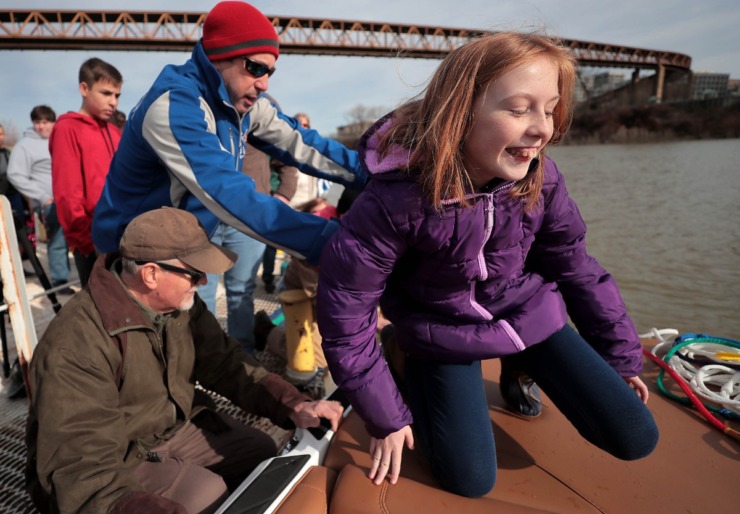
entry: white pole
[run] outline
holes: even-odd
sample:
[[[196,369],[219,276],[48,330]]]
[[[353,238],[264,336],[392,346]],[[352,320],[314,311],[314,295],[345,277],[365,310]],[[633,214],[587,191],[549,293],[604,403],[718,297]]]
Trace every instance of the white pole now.
[[[0,275],[2,282],[4,299],[7,305],[13,334],[20,362],[26,383],[26,390],[30,393],[27,381],[27,369],[37,342],[35,327],[28,299],[15,226],[10,203],[5,195],[0,195]]]

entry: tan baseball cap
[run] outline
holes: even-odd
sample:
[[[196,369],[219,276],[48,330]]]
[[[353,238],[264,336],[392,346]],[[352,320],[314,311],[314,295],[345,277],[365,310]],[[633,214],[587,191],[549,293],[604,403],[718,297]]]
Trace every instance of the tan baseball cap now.
[[[135,261],[146,261],[153,262],[177,259],[199,271],[215,274],[220,274],[230,269],[238,258],[237,254],[217,244],[211,242],[204,228],[196,217],[188,211],[170,207],[163,207],[139,215],[130,222],[125,230],[120,243],[120,252],[122,256]]]

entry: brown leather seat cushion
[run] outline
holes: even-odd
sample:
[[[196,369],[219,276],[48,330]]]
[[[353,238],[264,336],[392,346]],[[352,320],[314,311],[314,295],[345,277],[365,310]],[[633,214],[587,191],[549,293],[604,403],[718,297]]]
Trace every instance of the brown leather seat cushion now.
[[[499,468],[496,488],[483,499],[473,500],[441,491],[420,451],[404,450],[401,475],[406,478],[395,485],[384,484],[396,500],[393,505],[403,504],[406,498],[411,498],[404,488],[429,495],[434,492],[444,497],[445,501],[439,504],[449,506],[454,503],[456,510],[459,501],[460,509],[464,504],[466,509],[454,511],[435,509],[433,502],[429,510],[418,510],[426,514],[449,512],[467,512],[470,505],[480,504],[482,509],[489,508],[497,502],[529,508],[520,512],[600,512],[582,498],[544,470],[532,465],[530,461],[514,452],[503,452],[498,448]],[[381,486],[375,486],[366,476],[372,462],[368,453],[369,438],[359,417],[351,413],[344,422],[334,439],[324,462],[325,466],[345,473],[348,465],[356,467],[363,477],[356,480],[357,484],[365,483],[372,491],[363,491],[363,495],[377,494]],[[331,501],[333,507],[338,500],[338,489]],[[398,513],[418,511],[389,510],[384,512]],[[373,512],[377,511],[359,510],[358,512]],[[497,443],[501,440],[497,433]]]
[[[305,476],[296,484],[277,510],[276,514],[324,514],[328,512],[328,504],[334,490],[337,474],[334,470],[321,466],[316,466],[309,469]]]
[[[496,487],[480,503],[492,500],[549,512],[567,513],[580,512],[695,512],[710,513],[731,512],[737,510],[740,444],[710,427],[696,412],[660,396],[655,386],[656,367],[651,363],[646,363],[643,377],[652,391],[648,405],[662,434],[658,446],[648,458],[633,462],[620,461],[586,442],[547,398],[543,398],[545,406],[542,416],[534,420],[521,419],[506,411],[498,389],[499,363],[495,360],[483,363],[485,383],[495,435],[499,466]],[[368,453],[369,439],[362,421],[351,412],[336,435],[323,465],[344,473],[345,466],[353,465],[365,475],[371,464]],[[405,487],[429,494],[421,485],[435,487],[436,483],[419,452],[405,450],[401,474],[407,480],[386,489]],[[449,512],[425,507],[411,512]],[[331,504],[344,496],[339,485]],[[375,494],[378,489],[365,476],[364,480]],[[337,510],[333,512],[367,512]],[[740,423],[732,422],[736,430]]]
[[[401,477],[396,485],[391,485],[387,480],[377,486],[367,479],[366,471],[352,464],[347,464],[340,474],[331,501],[330,514],[373,514],[406,513],[441,514],[457,513],[474,514],[489,514],[495,512],[511,514],[526,514],[552,512],[552,511],[527,507],[488,497],[474,499],[458,496],[434,487]]]

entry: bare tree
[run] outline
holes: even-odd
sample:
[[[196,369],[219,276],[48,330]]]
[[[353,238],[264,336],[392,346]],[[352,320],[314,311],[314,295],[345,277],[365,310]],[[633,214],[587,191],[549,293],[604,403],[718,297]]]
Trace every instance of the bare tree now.
[[[5,136],[4,146],[7,148],[12,148],[16,144],[20,137],[20,130],[10,121],[6,119],[0,121],[0,125],[2,125],[5,131],[6,137]]]
[[[369,126],[389,111],[388,107],[378,106],[366,106],[362,104],[358,104],[344,114],[349,123],[338,128],[334,138],[338,140],[350,148],[356,148],[358,142],[361,136]]]
[[[362,104],[358,104],[345,113],[345,117],[348,121],[348,125],[361,124],[368,122],[373,122],[387,113],[390,110],[384,106],[366,106]]]

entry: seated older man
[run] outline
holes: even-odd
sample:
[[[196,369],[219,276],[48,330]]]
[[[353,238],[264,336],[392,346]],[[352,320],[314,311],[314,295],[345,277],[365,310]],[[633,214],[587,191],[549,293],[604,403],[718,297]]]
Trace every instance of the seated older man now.
[[[335,429],[343,411],[336,402],[312,401],[275,374],[269,373],[243,351],[236,340],[229,338],[196,294],[207,273],[223,273],[233,265],[237,255],[212,242],[194,215],[174,208],[162,208],[139,215],[128,225],[120,242],[120,253],[101,256],[96,262],[88,286],[69,301],[50,324],[36,350],[31,365],[31,389],[33,400],[29,413],[27,486],[35,504],[42,512],[191,513],[213,511],[259,462],[277,453],[271,437],[211,408],[214,402],[195,389],[196,381],[207,389],[223,395],[248,412],[264,416],[283,428],[317,426],[321,418],[329,419]]]

